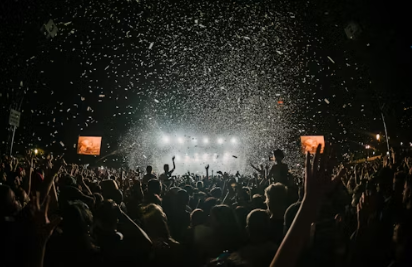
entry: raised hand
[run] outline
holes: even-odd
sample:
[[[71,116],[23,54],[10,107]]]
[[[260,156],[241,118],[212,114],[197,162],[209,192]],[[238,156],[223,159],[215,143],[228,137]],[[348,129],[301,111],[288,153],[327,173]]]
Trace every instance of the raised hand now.
[[[172,159],[173,163],[175,160],[175,156],[173,156]]]
[[[305,193],[304,200],[306,201],[320,203],[325,195],[331,191],[334,187],[341,179],[345,172],[345,168],[341,168],[336,176],[332,177],[328,176],[328,153],[326,147],[323,154],[320,153],[321,149],[321,145],[319,145],[314,156],[312,164],[310,160],[310,155],[308,152],[306,157],[305,180]]]
[[[205,169],[208,170],[209,168],[209,164],[205,166]]]

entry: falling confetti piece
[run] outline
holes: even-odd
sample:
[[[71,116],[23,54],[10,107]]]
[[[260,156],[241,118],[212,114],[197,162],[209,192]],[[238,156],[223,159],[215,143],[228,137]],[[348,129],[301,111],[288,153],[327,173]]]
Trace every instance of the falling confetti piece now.
[[[330,57],[328,55],[327,58],[334,64],[335,64],[334,60]]]
[[[152,42],[151,44],[150,42],[149,49],[152,49],[154,44],[154,42]]]
[[[63,142],[61,141],[60,140],[60,144],[63,148],[65,146]]]
[[[329,100],[325,98],[324,101],[328,104],[330,104]]]

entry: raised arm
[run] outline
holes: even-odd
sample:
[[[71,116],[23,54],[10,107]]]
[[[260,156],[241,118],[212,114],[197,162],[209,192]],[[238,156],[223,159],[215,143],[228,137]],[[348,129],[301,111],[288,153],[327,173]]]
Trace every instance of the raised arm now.
[[[206,173],[206,179],[209,180],[209,164],[205,167]]]
[[[261,169],[258,168],[251,163],[250,162],[250,166],[258,172],[261,173]]]
[[[323,198],[334,186],[341,178],[343,174],[342,171],[332,179],[327,175],[325,171],[327,163],[326,152],[322,156],[320,153],[321,145],[318,146],[312,165],[310,161],[310,154],[306,154],[305,183],[305,194],[300,208],[293,222],[270,265],[270,267],[295,267],[301,253],[310,238],[310,228],[312,223],[316,220],[321,204]]]
[[[176,166],[175,165],[175,156],[172,157],[173,168],[170,172],[169,170],[169,175],[171,175],[174,171]]]

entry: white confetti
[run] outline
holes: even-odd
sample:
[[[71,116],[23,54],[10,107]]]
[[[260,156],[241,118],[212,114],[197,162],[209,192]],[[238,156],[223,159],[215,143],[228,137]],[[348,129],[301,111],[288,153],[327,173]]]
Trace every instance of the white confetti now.
[[[330,57],[328,55],[327,58],[334,64],[335,64],[334,60]]]

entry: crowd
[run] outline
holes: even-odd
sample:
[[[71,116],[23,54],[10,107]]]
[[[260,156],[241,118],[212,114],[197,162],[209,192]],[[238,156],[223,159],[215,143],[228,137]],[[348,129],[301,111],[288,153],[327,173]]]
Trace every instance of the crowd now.
[[[257,171],[253,176],[230,175],[221,171],[217,176],[209,176],[209,166],[205,167],[205,176],[173,176],[173,170],[165,163],[163,173],[157,177],[149,165],[144,173],[134,170],[99,168],[66,164],[63,158],[51,156],[37,156],[30,152],[23,158],[3,157],[0,168],[0,229],[1,233],[0,266],[20,266],[52,267],[95,266],[269,266],[274,267],[297,266],[366,266],[383,267],[412,266],[412,202],[411,193],[412,159],[407,151],[394,151],[373,161],[359,164],[338,164],[327,147],[322,155],[319,146],[316,155],[306,155],[305,172],[302,178],[291,174],[280,150],[275,151],[275,161],[272,166],[250,166]]]

